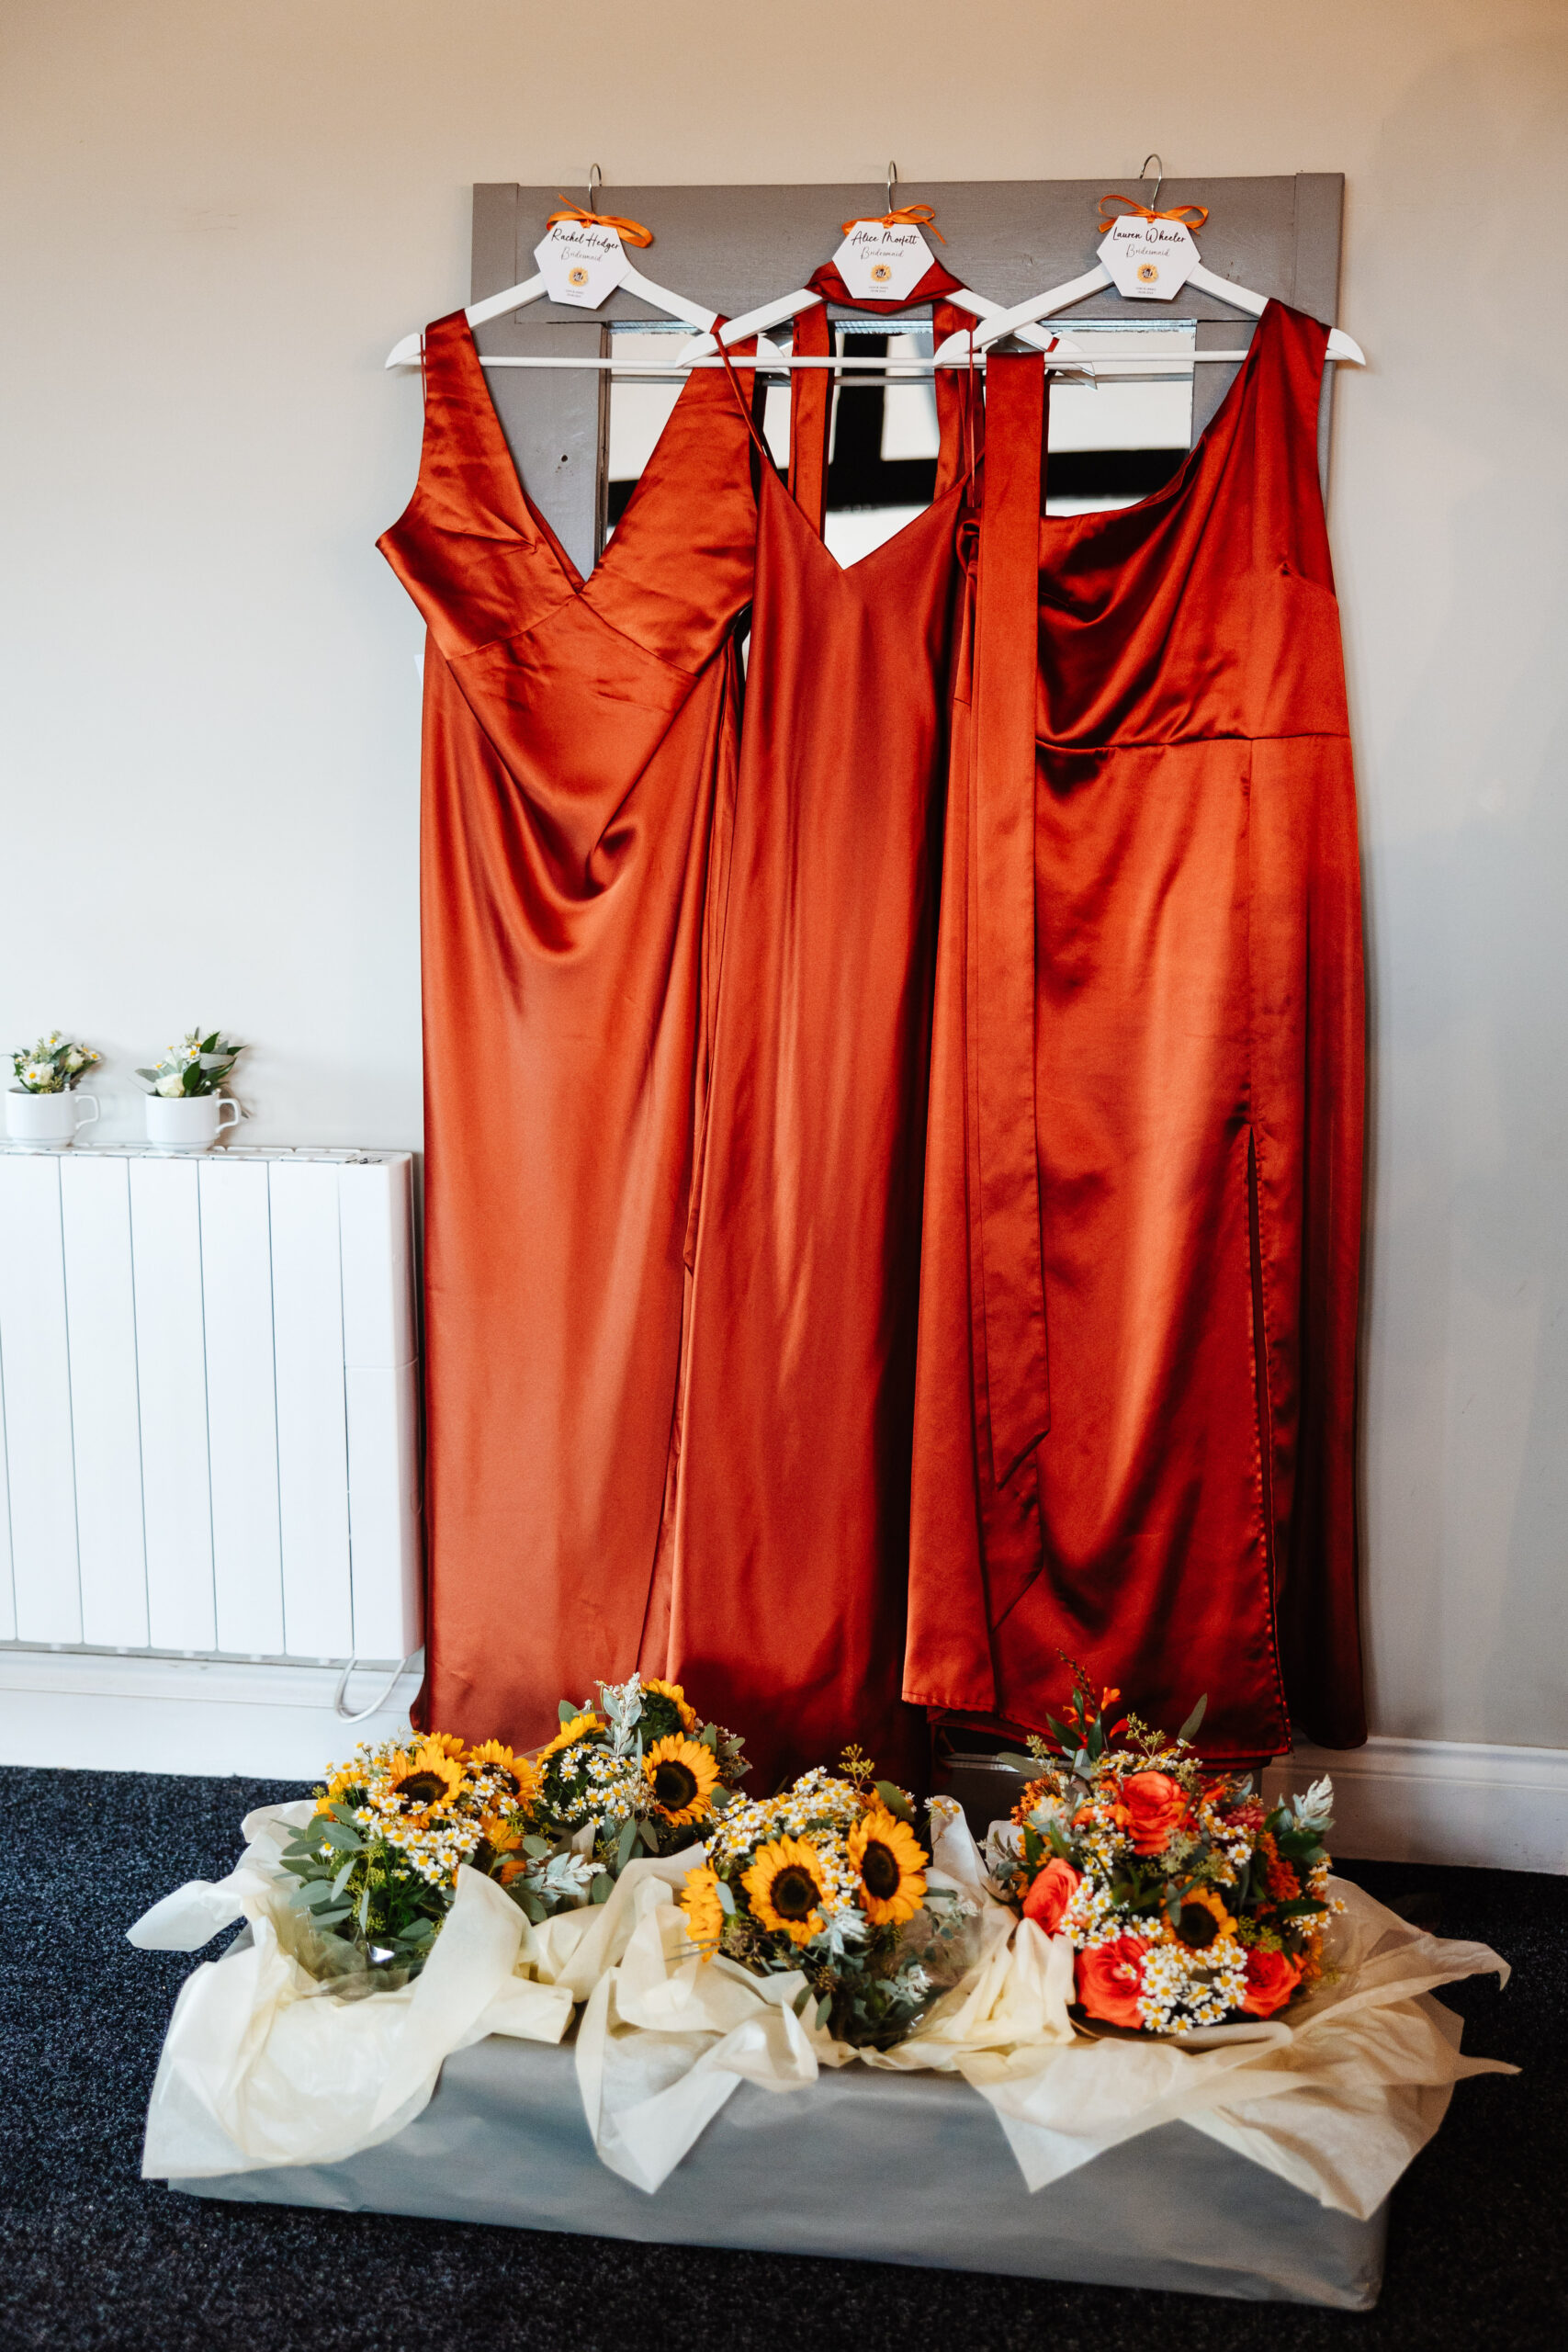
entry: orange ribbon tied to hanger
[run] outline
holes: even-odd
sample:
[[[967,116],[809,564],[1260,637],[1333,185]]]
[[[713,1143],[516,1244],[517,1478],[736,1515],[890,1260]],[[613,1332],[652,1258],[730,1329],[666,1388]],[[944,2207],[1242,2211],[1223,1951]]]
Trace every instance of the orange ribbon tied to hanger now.
[[[934,225],[934,208],[929,204],[919,203],[891,209],[880,216],[857,216],[841,223],[841,233],[847,235],[856,225],[912,225],[928,232],[939,242],[945,243],[945,240]]]
[[[1108,230],[1118,218],[1135,216],[1147,221],[1167,220],[1176,222],[1193,230],[1201,228],[1208,218],[1208,208],[1194,204],[1180,205],[1167,209],[1156,210],[1123,194],[1107,194],[1100,198],[1098,207],[1102,229]],[[1107,205],[1122,206],[1125,210],[1119,213],[1106,213]]]
[[[654,241],[653,232],[638,222],[623,217],[599,213],[568,203],[563,196],[561,199],[562,209],[550,214],[547,222],[547,229],[562,221],[608,227],[616,232],[624,243],[638,247],[649,247]]]

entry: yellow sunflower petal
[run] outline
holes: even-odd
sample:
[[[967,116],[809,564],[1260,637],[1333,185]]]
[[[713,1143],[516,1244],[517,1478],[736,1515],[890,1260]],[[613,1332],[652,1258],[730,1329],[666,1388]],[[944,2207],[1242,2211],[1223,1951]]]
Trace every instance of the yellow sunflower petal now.
[[[742,1880],[753,1917],[766,1929],[786,1935],[797,1947],[807,1944],[825,1924],[819,1905],[827,1894],[818,1852],[809,1839],[784,1836],[761,1847]]]
[[[601,1728],[601,1718],[592,1711],[586,1711],[563,1723],[555,1738],[539,1750],[535,1761],[541,1769],[549,1758],[562,1751],[591,1733]]]
[[[725,1916],[719,1896],[717,1874],[705,1864],[687,1872],[679,1903],[686,1917],[686,1930],[689,1940],[699,1948],[705,1962],[717,1948],[723,1928]]]
[[[871,1806],[851,1833],[847,1842],[850,1859],[861,1878],[861,1904],[874,1925],[902,1924],[919,1909],[926,1893],[924,1867],[929,1859],[908,1826],[879,1804]]]
[[[653,1795],[653,1810],[676,1826],[698,1822],[710,1813],[710,1792],[717,1778],[717,1764],[709,1747],[682,1735],[672,1735],[656,1742],[644,1755],[643,1770]]]
[[[661,1679],[649,1678],[643,1680],[642,1687],[644,1690],[663,1697],[675,1705],[686,1732],[694,1732],[698,1726],[698,1719],[695,1712],[686,1701],[682,1686]]]

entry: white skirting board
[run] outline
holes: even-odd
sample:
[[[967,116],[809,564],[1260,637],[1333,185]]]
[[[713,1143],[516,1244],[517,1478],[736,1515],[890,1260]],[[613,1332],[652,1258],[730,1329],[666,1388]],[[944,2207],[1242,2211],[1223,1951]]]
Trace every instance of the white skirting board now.
[[[333,1714],[338,1667],[51,1651],[0,1643],[0,1763],[313,1781],[363,1740],[404,1736],[422,1667],[413,1661],[377,1713],[355,1726]],[[1303,1747],[1265,1775],[1269,1792],[1302,1787],[1326,1772],[1337,1788],[1335,1850],[1348,1859],[1402,1860],[1568,1873],[1568,1750],[1376,1737],[1360,1749],[1340,1752]],[[356,1667],[345,1704],[366,1705],[385,1684],[389,1666]]]
[[[354,1725],[334,1714],[333,1702],[342,1667],[39,1650],[0,1645],[0,1765],[265,1778],[312,1783],[365,1741],[405,1736],[423,1668],[417,1657],[400,1676],[384,1703],[364,1722]],[[344,1704],[352,1710],[368,1704],[387,1685],[392,1664],[356,1665]]]
[[[1333,1851],[1348,1859],[1393,1860],[1568,1873],[1568,1749],[1373,1736],[1360,1749],[1334,1751],[1303,1746],[1264,1774],[1269,1793],[1303,1789],[1325,1773],[1335,1787]]]

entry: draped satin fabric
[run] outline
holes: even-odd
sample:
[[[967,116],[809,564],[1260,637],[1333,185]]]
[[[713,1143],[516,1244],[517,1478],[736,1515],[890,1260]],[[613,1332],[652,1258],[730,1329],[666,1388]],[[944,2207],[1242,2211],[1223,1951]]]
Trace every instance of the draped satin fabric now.
[[[749,427],[722,376],[693,375],[603,561],[584,584],[521,488],[461,314],[427,331],[424,453],[412,503],[379,544],[426,620],[422,886],[426,1107],[425,1257],[429,1630],[421,1722],[466,1736],[536,1743],[554,1731],[558,1701],[637,1665],[665,1494],[679,1362],[694,1149],[706,1089],[736,770],[739,670],[731,628],[750,593],[756,516]]]
[[[973,1721],[1038,1728],[1066,1686],[1063,1651],[1170,1727],[1206,1692],[1205,1753],[1250,1760],[1287,1747],[1292,1719],[1331,1746],[1364,1738],[1357,1608],[1354,1434],[1363,1105],[1363,983],[1357,824],[1337,616],[1314,455],[1325,329],[1273,303],[1220,411],[1171,484],[1124,511],[1043,520],[1024,402],[990,400],[986,513],[957,673],[931,1066],[914,1455],[907,1698]],[[1006,1239],[1018,1210],[1017,1076],[998,1037],[984,978],[1006,943],[1032,839],[1033,1084],[1041,1280]],[[1033,758],[998,748],[978,689],[1002,642],[1034,684]],[[1033,592],[987,600],[987,567],[1024,502],[1039,551]],[[1039,1351],[1028,1344],[1036,1294],[1044,1317]]]
[[[900,1700],[925,1102],[942,815],[949,735],[949,662],[962,570],[957,549],[966,495],[967,382],[944,394],[938,497],[929,510],[846,571],[819,536],[829,405],[825,370],[794,379],[791,461],[798,504],[767,468],[761,481],[754,601],[721,982],[694,1240],[672,1531],[645,1652],[746,1732],[759,1792],[858,1740],[886,1774],[923,1785],[930,1766],[927,1720]],[[825,317],[796,329],[801,346],[827,349]]]

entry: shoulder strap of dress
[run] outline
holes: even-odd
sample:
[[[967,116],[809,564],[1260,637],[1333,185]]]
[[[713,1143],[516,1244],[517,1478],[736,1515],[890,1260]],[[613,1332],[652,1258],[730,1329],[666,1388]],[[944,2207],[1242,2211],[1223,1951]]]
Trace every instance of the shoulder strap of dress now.
[[[1033,356],[991,355],[987,364],[986,457],[979,537],[973,703],[972,830],[976,934],[976,993],[970,1014],[976,1080],[982,1348],[984,1396],[976,1399],[988,1430],[993,1475],[999,1488],[1021,1467],[1050,1426],[1049,1378],[1035,1107],[1035,938],[1034,869],[1039,533],[1045,397],[1043,360]]]
[[[432,323],[423,335],[424,423],[418,491],[433,518],[453,528],[483,528],[487,519],[531,541],[538,531],[499,422],[466,317],[459,311]]]
[[[829,447],[832,408],[832,369],[816,368],[794,371],[791,379],[789,485],[791,495],[819,537],[824,531]],[[972,381],[962,370],[943,371],[938,378],[936,390],[940,441],[934,496],[939,498],[974,469],[979,401]],[[833,345],[827,300],[795,319],[794,349],[796,356],[828,357]],[[966,314],[938,298],[932,304],[935,342],[974,322]],[[875,301],[852,301],[832,272],[832,284],[839,289],[829,298],[843,306],[882,315],[900,306]],[[957,284],[940,273],[946,285]]]

